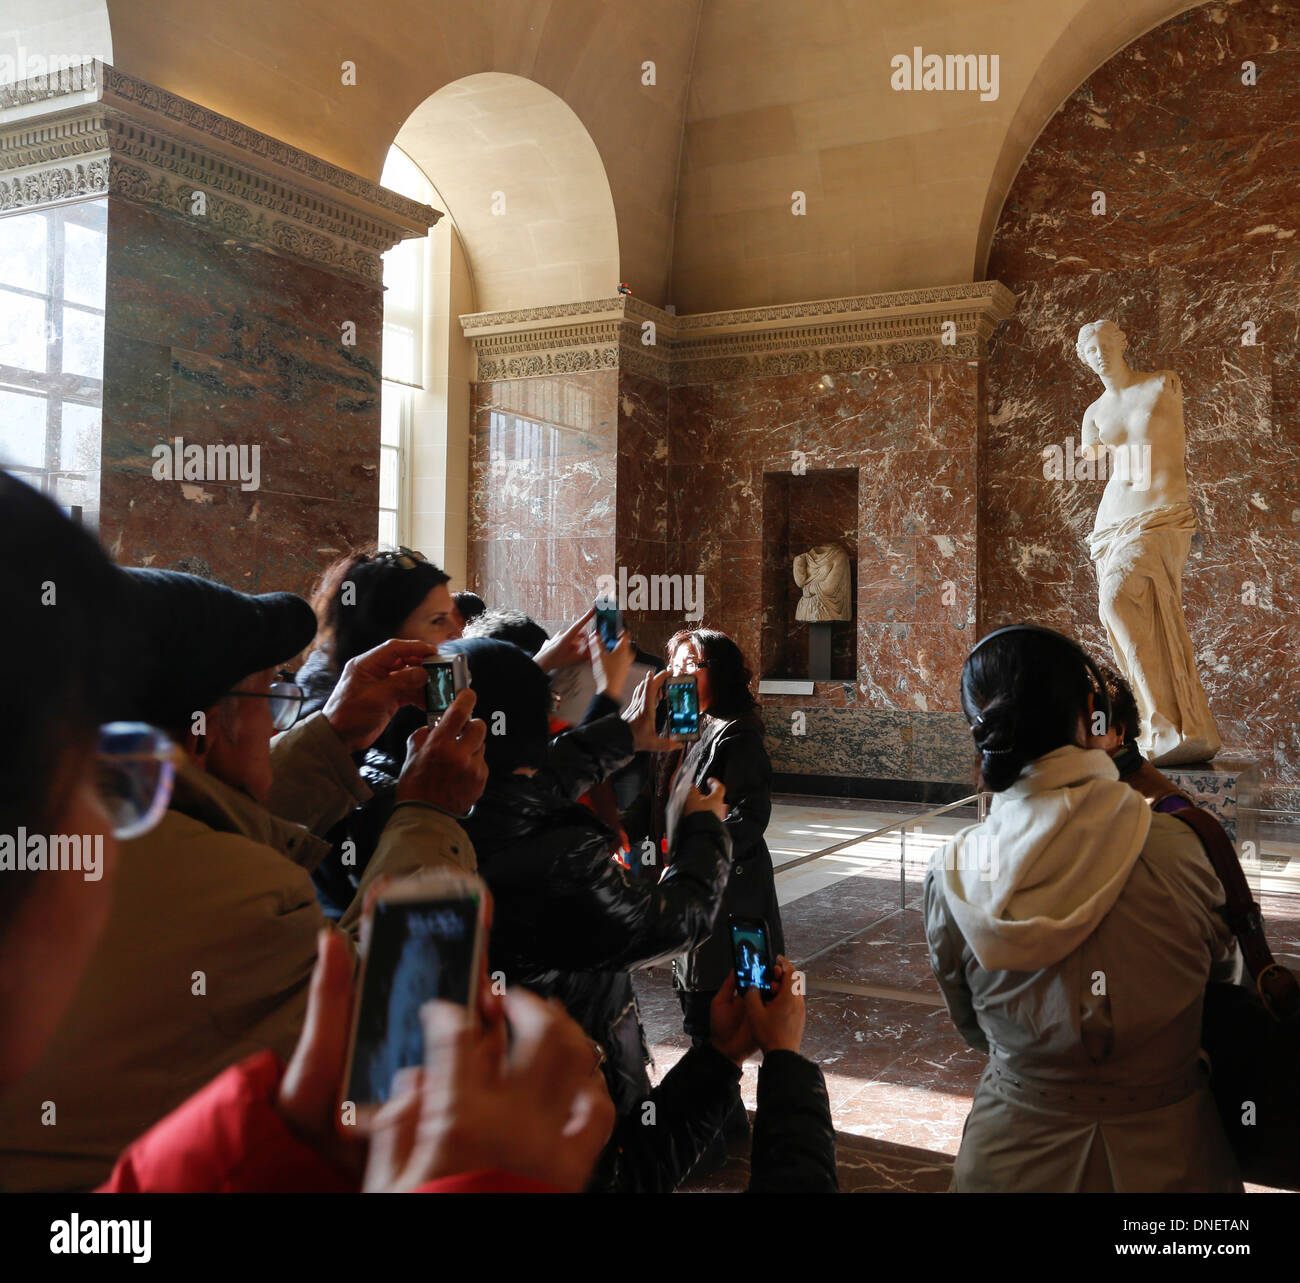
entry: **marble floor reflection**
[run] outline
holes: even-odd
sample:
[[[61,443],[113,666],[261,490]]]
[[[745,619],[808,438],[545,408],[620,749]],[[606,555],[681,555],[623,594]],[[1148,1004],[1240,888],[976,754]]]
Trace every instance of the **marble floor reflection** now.
[[[952,833],[975,820],[973,807],[924,821],[901,842],[897,830],[849,842],[929,809],[921,806],[836,799],[805,800],[783,796],[775,802],[767,836],[774,860],[788,951],[810,978],[804,1053],[824,1068],[838,1140],[841,1188],[847,1192],[933,1192],[947,1189],[962,1128],[984,1061],[953,1030],[929,967],[919,903],[921,885],[931,853]],[[652,1077],[656,1082],[687,1050],[680,1010],[667,969],[637,973],[636,986],[654,1060]],[[1300,897],[1276,881],[1258,892],[1277,960],[1300,970]],[[747,1144],[735,1145],[726,1165],[683,1186],[690,1191],[740,1191],[748,1180]],[[1274,837],[1260,855],[1278,867],[1300,860],[1300,843]],[[742,1079],[742,1097],[753,1111],[758,1067],[750,1064]],[[847,841],[842,851],[820,854]]]

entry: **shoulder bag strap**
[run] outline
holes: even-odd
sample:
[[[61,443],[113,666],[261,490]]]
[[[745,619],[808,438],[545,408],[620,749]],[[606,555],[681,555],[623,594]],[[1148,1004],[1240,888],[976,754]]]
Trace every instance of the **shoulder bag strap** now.
[[[1196,832],[1225,891],[1226,903],[1224,917],[1239,942],[1245,962],[1258,987],[1261,997],[1273,1015],[1280,1019],[1288,1017],[1300,1009],[1300,988],[1291,972],[1276,963],[1265,935],[1260,907],[1254,900],[1235,849],[1222,826],[1213,815],[1199,807],[1187,807],[1167,813],[1186,824]]]

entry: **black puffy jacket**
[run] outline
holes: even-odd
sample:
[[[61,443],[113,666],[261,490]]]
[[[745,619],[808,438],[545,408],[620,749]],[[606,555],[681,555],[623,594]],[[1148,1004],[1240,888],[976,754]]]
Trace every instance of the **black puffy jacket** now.
[[[674,862],[657,885],[634,876],[608,855],[609,829],[575,799],[632,757],[633,745],[629,726],[614,712],[554,738],[544,767],[531,777],[513,774],[490,779],[472,814],[462,822],[476,850],[478,871],[493,893],[494,905],[489,970],[503,972],[506,983],[556,997],[605,1052],[605,1072],[618,1113],[624,1117],[648,1095],[645,1046],[629,970],[670,958],[709,933],[729,875],[730,842],[721,823],[708,811],[686,816],[680,828]]]

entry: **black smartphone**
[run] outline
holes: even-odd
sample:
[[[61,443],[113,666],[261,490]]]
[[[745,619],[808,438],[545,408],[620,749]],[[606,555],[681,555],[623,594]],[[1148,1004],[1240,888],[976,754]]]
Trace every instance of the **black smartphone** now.
[[[427,723],[431,728],[452,703],[457,693],[469,685],[468,661],[462,653],[448,656],[435,656],[422,661],[426,675],[425,698]]]
[[[366,924],[359,999],[354,1020],[348,1071],[344,1077],[343,1103],[352,1103],[358,1123],[368,1123],[375,1110],[389,1098],[394,1075],[401,1069],[424,1063],[424,1039],[419,1010],[424,1002],[437,998],[464,1005],[468,1012],[476,1006],[484,936],[484,897],[482,884],[476,877],[439,872],[398,880],[374,902]],[[357,1134],[345,1126],[344,1134]]]
[[[597,635],[607,651],[614,651],[624,630],[624,623],[621,611],[606,598],[597,598],[594,604],[595,610],[594,622]]]
[[[664,733],[666,738],[688,741],[698,739],[700,734],[700,709],[697,679],[694,673],[668,679],[664,686],[665,698],[668,710]]]
[[[742,994],[752,987],[758,989],[766,1001],[772,994],[772,969],[773,963],[767,927],[763,919],[729,915],[729,919],[737,992]]]

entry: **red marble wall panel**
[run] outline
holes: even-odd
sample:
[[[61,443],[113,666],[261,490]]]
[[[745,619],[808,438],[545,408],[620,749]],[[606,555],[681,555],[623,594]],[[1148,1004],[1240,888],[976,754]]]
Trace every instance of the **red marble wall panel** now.
[[[1134,368],[1175,370],[1183,380],[1189,483],[1199,526],[1184,574],[1184,605],[1199,667],[1226,749],[1261,758],[1265,806],[1300,810],[1300,673],[1294,640],[1300,627],[1300,513],[1293,482],[1300,468],[1299,322],[1300,132],[1300,9],[1263,0],[1193,8],[1137,40],[1093,74],[1049,122],[1022,165],[996,229],[987,275],[1018,293],[1017,310],[990,340],[979,497],[981,629],[1028,617],[1071,632],[1106,657],[1087,542],[1103,482],[1045,482],[1040,450],[1078,435],[1083,411],[1099,392],[1095,378],[1074,356],[1079,325],[1111,317],[1126,331]],[[1106,193],[1106,215],[1090,213],[1095,191]],[[1255,64],[1255,84],[1242,83],[1244,61]]]
[[[611,371],[476,383],[473,390],[468,537],[469,585],[491,605],[523,609],[550,631],[584,612],[596,594],[598,577],[616,572],[616,502],[618,475],[618,373]]]
[[[110,196],[109,204],[100,531],[106,543],[123,563],[193,570],[250,591],[307,590],[326,563],[352,547],[374,542],[378,517],[379,386],[382,301],[380,290],[208,232],[200,220],[164,215]],[[243,491],[238,480],[189,483],[153,479],[153,449],[180,435],[186,444],[258,447],[259,489]],[[356,345],[340,342],[344,321],[356,323]]]
[[[719,559],[725,575],[720,609],[710,617],[740,642],[752,664],[768,673],[806,666],[806,629],[793,621],[799,593],[789,568],[790,548],[841,537],[855,560],[856,610],[846,676],[855,699],[880,709],[956,710],[956,681],[972,632],[976,578],[976,447],[979,435],[979,372],[974,362],[870,368],[836,375],[834,389],[818,389],[818,376],[803,374],[728,381],[673,389],[669,401],[668,520],[670,542],[683,564]],[[739,587],[726,570],[734,565],[752,571]]]

